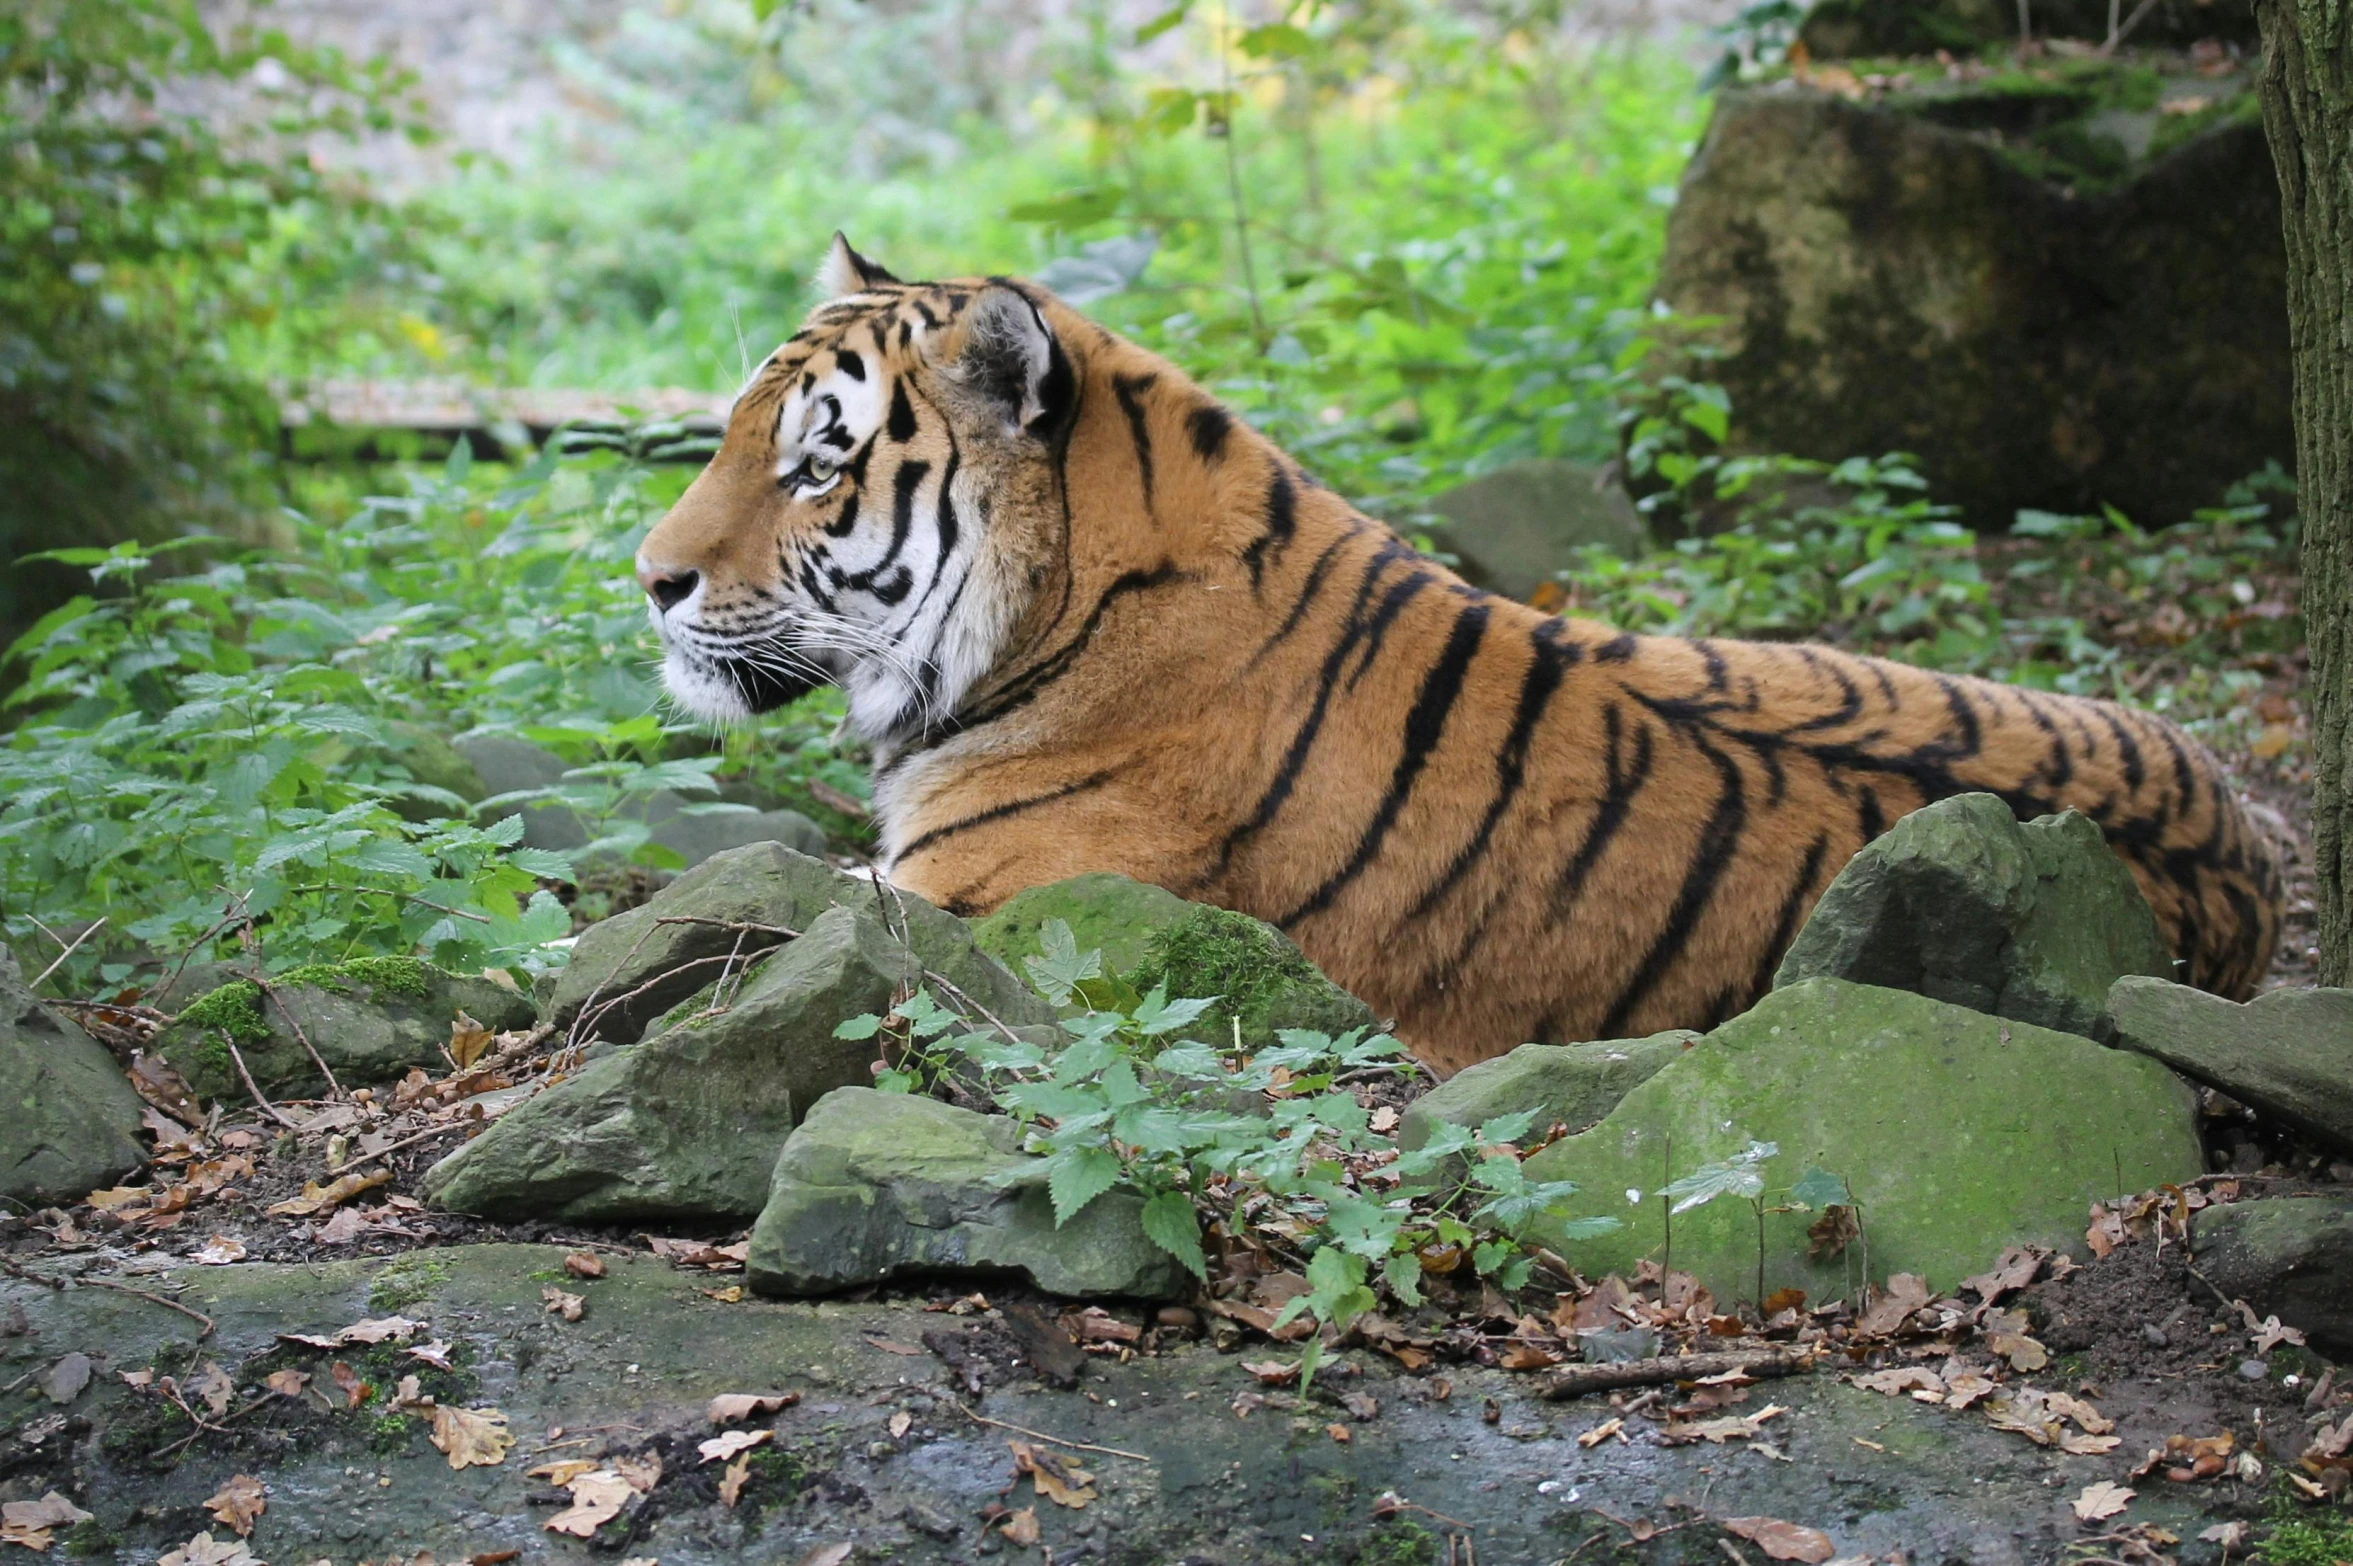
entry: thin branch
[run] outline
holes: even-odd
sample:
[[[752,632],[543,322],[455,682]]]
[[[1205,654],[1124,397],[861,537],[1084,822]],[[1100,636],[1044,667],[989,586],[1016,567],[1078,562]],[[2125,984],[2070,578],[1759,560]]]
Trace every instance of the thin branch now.
[[[46,967],[31,983],[27,988],[35,991],[87,941],[108,922],[107,916],[103,916],[91,924]]]
[[[78,1277],[70,1281],[49,1276],[26,1268],[7,1255],[0,1253],[0,1269],[20,1280],[41,1285],[58,1292],[77,1286],[101,1288],[136,1297],[188,1317],[201,1325],[196,1341],[201,1341],[215,1330],[216,1324],[210,1317],[178,1302],[146,1290],[100,1278]]]
[[[235,1042],[224,1034],[221,1037],[239,1077],[256,1103],[269,1117],[288,1130],[299,1130],[298,1125],[275,1106],[261,1091],[250,1072]]]
[[[1640,1360],[1564,1365],[1548,1372],[1538,1395],[1548,1400],[1563,1400],[1598,1391],[1692,1380],[1733,1372],[1761,1378],[1785,1376],[1811,1371],[1816,1357],[1809,1350],[1791,1348],[1749,1352],[1728,1352],[1654,1357]]]
[[[334,1073],[308,1038],[300,1024],[281,997],[276,986],[262,979],[259,984],[291,1028],[298,1041],[321,1072],[333,1098],[342,1099],[346,1095]]]
[[[1060,1446],[1148,1463],[1156,1462],[1150,1456],[1101,1445],[1069,1440],[981,1415],[958,1402],[956,1407],[975,1422]]]

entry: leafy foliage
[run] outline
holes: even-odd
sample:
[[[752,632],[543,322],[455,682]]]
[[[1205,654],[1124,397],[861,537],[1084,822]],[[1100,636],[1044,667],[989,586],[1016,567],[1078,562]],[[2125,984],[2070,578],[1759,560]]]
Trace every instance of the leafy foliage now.
[[[1376,1285],[1407,1305],[1420,1304],[1424,1266],[1449,1270],[1467,1254],[1477,1273],[1510,1290],[1524,1285],[1532,1262],[1521,1241],[1539,1217],[1559,1217],[1578,1188],[1572,1183],[1529,1181],[1513,1144],[1533,1127],[1532,1114],[1499,1118],[1478,1128],[1442,1127],[1426,1146],[1392,1160],[1357,1098],[1338,1079],[1400,1066],[1401,1046],[1390,1036],[1283,1030],[1276,1046],[1245,1055],[1191,1037],[1214,998],[1169,999],[1161,987],[1140,997],[1104,976],[1099,952],[1079,952],[1069,927],[1057,919],[1041,931],[1043,952],[1027,960],[1033,985],[1054,1005],[1090,1008],[1060,1025],[1067,1038],[1054,1048],[967,1025],[920,990],[889,1015],[853,1018],[836,1030],[844,1038],[874,1038],[887,1030],[904,1045],[904,1060],[877,1080],[886,1091],[914,1092],[950,1077],[976,1082],[995,1104],[1024,1123],[1030,1148],[1044,1156],[1058,1224],[1113,1188],[1142,1194],[1145,1235],[1201,1278],[1208,1272],[1195,1207],[1231,1212],[1262,1201],[1313,1250],[1304,1273],[1310,1289],[1285,1305],[1277,1325],[1305,1313],[1339,1329],[1377,1304]],[[1617,1223],[1607,1217],[1569,1222],[1570,1235],[1601,1233]]]

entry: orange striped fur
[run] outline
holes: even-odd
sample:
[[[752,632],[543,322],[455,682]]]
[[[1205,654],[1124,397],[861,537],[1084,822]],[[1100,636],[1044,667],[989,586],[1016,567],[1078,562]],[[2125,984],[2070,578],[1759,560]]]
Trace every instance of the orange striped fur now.
[[[640,557],[678,698],[711,716],[743,716],[835,680],[874,749],[883,859],[894,882],[962,914],[982,913],[1025,886],[1110,869],[1275,922],[1442,1072],[1518,1045],[1708,1026],[1753,1003],[1815,900],[1850,855],[1909,810],[1960,791],[1996,792],[2022,817],[2073,807],[2098,821],[2148,897],[2190,983],[2238,999],[2265,974],[2280,922],[2280,868],[2206,750],[2154,715],[1806,646],[1639,637],[1543,613],[1471,588],[1327,491],[1163,360],[1107,333],[1031,286],[1002,279],[903,285],[836,242],[826,306],[745,387],[719,454],[647,540]]]

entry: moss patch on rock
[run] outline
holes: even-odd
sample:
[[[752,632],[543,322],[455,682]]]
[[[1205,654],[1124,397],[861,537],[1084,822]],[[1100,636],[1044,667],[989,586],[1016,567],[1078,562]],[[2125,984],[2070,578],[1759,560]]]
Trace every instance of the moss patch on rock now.
[[[274,981],[286,987],[307,986],[326,989],[342,995],[357,986],[382,994],[422,1000],[429,991],[429,977],[445,973],[418,959],[396,956],[353,958],[336,964],[310,964],[293,968]]]

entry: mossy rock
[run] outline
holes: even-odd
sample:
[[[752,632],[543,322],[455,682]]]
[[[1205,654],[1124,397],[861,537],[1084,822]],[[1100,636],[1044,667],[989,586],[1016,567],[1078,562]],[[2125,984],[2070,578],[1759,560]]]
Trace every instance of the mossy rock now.
[[[143,1164],[141,1104],[114,1059],[87,1034],[41,1004],[23,982],[14,954],[0,945],[0,1202],[31,1208],[72,1202]]]
[[[411,1067],[442,1068],[453,1021],[462,1012],[495,1031],[530,1027],[536,1016],[529,998],[487,979],[457,974],[409,957],[381,957],[298,967],[272,979],[275,1001],[253,980],[240,979],[216,988],[187,1004],[157,1039],[156,1048],[207,1098],[241,1099],[247,1096],[230,1051],[231,1043],[262,1091],[269,1096],[318,1096],[327,1086],[310,1054],[314,1048],[343,1087],[380,1086],[400,1079]]]
[[[1776,990],[1636,1087],[1597,1126],[1538,1151],[1524,1165],[1531,1179],[1575,1181],[1582,1189],[1568,1217],[1617,1216],[1622,1227],[1598,1238],[1571,1240],[1554,1230],[1546,1240],[1588,1273],[1631,1272],[1639,1260],[1668,1258],[1661,1186],[1763,1141],[1779,1148],[1762,1166],[1769,1209],[1813,1167],[1842,1178],[1859,1205],[1872,1280],[1910,1271],[1942,1290],[1991,1263],[2006,1245],[2031,1242],[2081,1255],[2088,1203],[2195,1177],[2204,1167],[2191,1090],[2157,1062],[2060,1033],[1901,991],[1823,978]],[[1759,1220],[1747,1202],[1727,1195],[1671,1219],[1672,1266],[1693,1273],[1723,1301],[1755,1294],[1759,1256]],[[1863,1247],[1809,1260],[1808,1211],[1767,1212],[1763,1221],[1764,1290],[1796,1286],[1817,1300],[1853,1295],[1863,1273]]]
[[[1813,59],[1825,60],[1888,55],[1929,56],[1942,49],[1952,55],[1975,55],[1989,46],[2013,47],[2018,39],[2019,10],[2010,0],[1815,0],[1801,26],[1800,37]],[[2134,28],[2131,44],[2183,46],[2207,38],[2253,46],[2258,40],[2252,8],[2217,5],[2211,0],[2159,0]],[[2105,39],[2111,13],[2104,0],[2035,0],[2029,15],[2034,37],[2096,43]]]
[[[1728,453],[1785,453],[1835,462],[1857,453],[1910,452],[1935,492],[1978,528],[2007,528],[2021,508],[2087,515],[2110,503],[2144,524],[2166,524],[2223,501],[2243,476],[2293,456],[2285,255],[2277,182],[2247,72],[2214,79],[2132,63],[2056,61],[1986,81],[1948,84],[1939,65],[1864,103],[1789,81],[1724,89],[1670,214],[1656,298],[1695,325],[1681,348],[1654,355],[1645,374],[1685,374],[1724,386],[1732,402]]]
[[[1164,985],[1170,998],[1220,998],[1190,1031],[1207,1041],[1230,1042],[1238,1019],[1244,1044],[1270,1043],[1281,1029],[1303,1029],[1334,1035],[1376,1023],[1371,1008],[1324,976],[1279,929],[1241,913],[1189,901],[1165,890],[1115,873],[1095,872],[1022,891],[974,926],[974,942],[1016,971],[1040,952],[1042,927],[1055,918],[1069,925],[1079,950],[1102,952],[1104,973],[1142,994]]]

